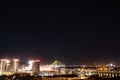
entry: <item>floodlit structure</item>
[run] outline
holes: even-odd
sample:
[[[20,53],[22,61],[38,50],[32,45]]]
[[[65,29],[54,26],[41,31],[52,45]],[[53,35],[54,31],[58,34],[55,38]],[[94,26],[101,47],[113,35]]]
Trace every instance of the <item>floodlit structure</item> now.
[[[40,60],[31,60],[28,62],[28,66],[23,69],[26,71],[32,71],[30,72],[38,74],[40,71],[40,67],[39,69],[40,64]]]
[[[53,70],[57,73],[55,74],[60,74],[59,66],[60,67],[65,67],[65,64],[64,64],[57,60],[56,60],[50,65],[55,69]]]
[[[19,67],[19,59],[13,59],[13,72],[17,72]]]
[[[51,66],[56,67],[66,67],[64,66],[66,65],[61,62],[57,60],[55,60],[51,65]]]
[[[33,60],[32,69],[32,71],[38,73],[39,72],[40,60]]]
[[[2,72],[6,72],[9,71],[10,60],[6,59],[1,59],[0,71]]]
[[[51,76],[62,73],[65,73],[62,68],[61,73],[60,71],[60,67],[65,67],[65,64],[64,64],[57,60],[55,60],[52,64],[48,65],[41,65],[40,67],[41,75],[44,76]]]
[[[40,66],[40,71],[45,71],[46,72],[53,71],[53,67],[50,65],[44,65]]]

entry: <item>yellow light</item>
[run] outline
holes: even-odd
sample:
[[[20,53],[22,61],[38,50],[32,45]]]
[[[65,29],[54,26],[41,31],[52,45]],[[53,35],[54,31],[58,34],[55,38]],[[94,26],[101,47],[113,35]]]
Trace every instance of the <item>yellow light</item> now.
[[[10,64],[10,60],[6,60],[7,65],[9,62]]]
[[[103,68],[100,68],[100,70],[103,70]]]

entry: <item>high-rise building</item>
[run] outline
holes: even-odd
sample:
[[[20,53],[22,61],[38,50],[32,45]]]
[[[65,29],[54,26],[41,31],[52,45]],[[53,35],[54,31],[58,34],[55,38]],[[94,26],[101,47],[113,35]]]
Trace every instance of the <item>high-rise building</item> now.
[[[40,60],[33,60],[32,69],[33,72],[38,73],[40,70]]]
[[[13,72],[17,72],[19,67],[19,59],[13,59]]]
[[[11,60],[6,59],[2,59],[0,60],[1,64],[0,67],[0,71],[3,72],[9,71],[10,61]]]

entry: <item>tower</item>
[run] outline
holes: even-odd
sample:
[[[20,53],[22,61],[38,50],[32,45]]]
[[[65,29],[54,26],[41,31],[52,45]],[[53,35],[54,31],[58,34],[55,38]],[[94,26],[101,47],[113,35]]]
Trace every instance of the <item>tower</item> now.
[[[32,69],[32,70],[34,73],[38,73],[39,71],[40,64],[40,60],[33,60]]]
[[[19,63],[19,59],[13,59],[13,72],[17,72],[18,71]]]
[[[0,71],[3,72],[9,71],[10,60],[6,59],[1,59],[1,62]]]

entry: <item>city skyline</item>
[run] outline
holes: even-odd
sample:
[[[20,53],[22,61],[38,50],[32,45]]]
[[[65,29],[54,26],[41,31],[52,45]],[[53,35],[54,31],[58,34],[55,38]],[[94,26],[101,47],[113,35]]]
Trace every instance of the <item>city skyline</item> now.
[[[1,35],[0,44],[0,58],[6,58],[4,57],[13,58],[19,58],[24,61],[26,57],[27,58],[38,58],[44,63],[49,63],[55,60],[59,60],[64,63],[69,64],[91,64],[95,62],[98,63],[119,63],[120,49],[120,34],[118,25],[119,23],[119,11],[117,5],[112,4],[112,1],[107,2],[77,1],[79,2],[73,1],[66,2],[58,1],[54,2],[50,1],[46,2],[44,1],[40,1],[36,2],[31,0],[27,1],[19,1],[11,2],[13,1],[0,2],[2,3],[0,9],[1,10],[0,17],[1,25],[0,23],[1,29],[0,27],[1,32],[0,37]]]

